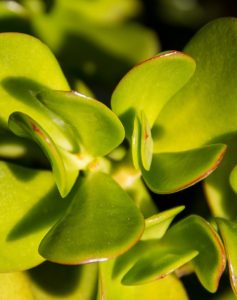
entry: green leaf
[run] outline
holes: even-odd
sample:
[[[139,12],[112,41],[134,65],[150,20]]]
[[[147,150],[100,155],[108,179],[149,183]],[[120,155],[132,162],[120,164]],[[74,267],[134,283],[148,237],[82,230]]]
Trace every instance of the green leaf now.
[[[237,244],[237,224],[236,220],[230,221],[225,219],[217,218],[217,222],[224,244],[228,262],[230,280],[233,291],[237,297],[237,260],[236,256]]]
[[[149,257],[152,252],[156,258],[160,259],[158,255],[154,252],[162,250],[165,246],[166,251],[162,252],[161,259],[163,256],[163,254],[168,254],[169,250],[166,245],[160,244],[158,240],[163,237],[173,219],[184,207],[180,206],[160,213],[147,218],[145,223],[146,227],[141,239],[136,245],[124,254],[116,259],[113,270],[113,275],[114,277],[118,276],[122,272],[129,271],[129,269],[141,259],[142,261],[144,257]],[[192,251],[186,251],[186,255],[188,256],[187,260],[191,260],[190,255],[196,255],[195,251],[191,250]],[[171,245],[171,250],[174,251],[173,247]],[[160,274],[161,278],[164,274]],[[176,256],[177,260],[180,257]],[[185,254],[183,252],[183,257]]]
[[[130,22],[115,24],[96,24],[90,20],[84,17],[73,9],[73,13],[67,11],[55,6],[49,13],[32,17],[32,24],[35,34],[48,45],[53,51],[59,55],[65,67],[68,68],[75,74],[75,70],[80,71],[84,79],[99,82],[103,84],[115,85],[127,70],[135,64],[154,55],[159,49],[159,43],[154,33],[142,25],[135,22]]]
[[[187,263],[193,259],[199,254],[198,251],[182,248],[184,249],[179,249],[167,247],[157,244],[152,247],[151,251],[147,251],[145,255],[143,255],[125,275],[122,280],[122,284],[127,285],[135,285],[146,284],[152,281],[163,278],[180,267]]]
[[[126,286],[121,284],[121,276],[117,277],[113,277],[114,260],[110,260],[110,261],[99,263],[100,273],[99,271],[100,278],[100,282],[97,300],[111,300],[109,299],[118,300],[142,300],[146,299],[153,300],[159,299],[160,300],[188,300],[188,298],[184,288],[181,282],[174,276],[168,276],[165,278],[148,284],[137,286]]]
[[[146,183],[151,190],[157,193],[169,193],[184,189],[194,184],[208,176],[213,171],[217,168],[226,150],[226,146],[222,144],[216,144],[186,151],[169,153],[154,153],[151,166],[149,172],[143,169],[142,172],[143,177]]]
[[[87,264],[79,266],[67,266],[49,263],[50,262],[45,262],[39,266],[30,270],[26,272],[31,290],[35,300],[58,300],[62,299],[69,300],[93,300],[96,292],[97,280],[97,264]]]
[[[166,235],[163,237],[162,242],[165,244],[170,244],[173,249],[190,249],[198,251],[199,255],[191,261],[191,263],[197,276],[202,284],[207,290],[214,293],[217,289],[220,277],[225,267],[225,255],[223,246],[217,234],[210,224],[202,218],[198,216],[192,215],[179,222],[168,230]]]
[[[225,258],[223,246],[217,234],[214,230],[205,220],[198,216],[193,215],[179,222],[170,228],[164,236],[159,240],[150,240],[142,241],[125,254],[117,259],[114,270],[114,276],[118,276],[123,270],[125,274],[122,280],[122,283],[132,285],[146,283],[165,276],[176,269],[189,262],[193,268],[203,286],[210,292],[215,292],[218,286],[219,280],[225,267]]]
[[[3,300],[7,300],[5,299],[14,300],[35,300],[32,293],[28,280],[27,276],[23,273],[17,272],[13,273],[6,273],[0,274],[0,292],[1,290],[0,299]]]
[[[0,262],[0,272],[10,272],[28,269],[39,264],[45,260],[38,253],[38,247],[42,239],[47,232],[63,213],[69,201],[61,201],[60,197],[56,189],[51,172],[25,168],[9,163],[0,162],[0,175],[1,179],[0,184],[0,212],[1,216],[0,221],[0,257],[2,258]]]
[[[185,85],[192,75],[195,69],[195,63],[191,57],[179,52],[174,51],[163,53],[155,57],[140,64],[131,70],[120,82],[114,92],[112,98],[112,109],[121,119],[125,127],[127,137],[130,138],[132,134],[134,116],[142,110],[145,114],[151,127],[153,126],[156,119],[163,107],[174,94]]]
[[[141,123],[139,118],[137,114],[134,119],[133,130],[131,140],[131,144],[132,154],[133,164],[136,170],[139,170],[141,165],[142,165],[141,158]]]
[[[62,0],[57,0],[57,7],[64,11],[68,13],[76,13],[80,16],[81,15],[85,18],[96,24],[104,23],[106,24],[110,24],[114,22],[120,22],[124,19],[128,17],[136,15],[140,8],[140,3],[136,0],[113,0],[115,1],[106,0],[92,1],[92,2],[77,0],[71,0],[66,2]]]
[[[219,167],[205,180],[204,184],[205,192],[208,202],[211,211],[214,216],[229,219],[234,219],[237,213],[237,206],[236,204],[237,196],[230,184],[230,175],[232,171],[237,163],[236,150],[237,152],[236,134],[231,134],[222,138],[223,142],[228,145],[226,153]]]
[[[69,90],[69,87],[55,58],[48,48],[38,40],[31,36],[17,33],[2,33],[0,36],[0,55],[1,59],[0,66],[0,95],[1,99],[0,108],[1,125],[6,129],[9,116],[16,111],[28,114],[35,120],[40,123],[43,128],[48,132],[56,144],[69,151],[77,151],[78,146],[69,127],[56,115],[41,104],[34,96],[37,92],[50,88],[55,89]]]
[[[142,110],[141,115],[141,156],[142,164],[145,170],[149,171],[152,162],[153,146],[153,140],[151,134],[151,129],[146,116],[144,112]]]
[[[187,53],[193,57],[197,64],[196,70],[193,76],[185,87],[171,99],[161,112],[155,126],[156,127],[155,152],[180,151],[198,147],[204,144],[215,142],[222,142],[224,136],[228,134],[236,132],[237,126],[237,121],[235,117],[237,113],[236,96],[237,98],[237,70],[235,66],[237,58],[237,20],[234,18],[222,18],[211,22],[205,26],[193,37],[184,50]]]
[[[88,262],[104,260],[122,254],[134,245],[140,237],[144,229],[143,218],[140,212],[129,197],[108,175],[101,173],[91,173],[84,180],[78,181],[71,195],[73,202],[63,218],[50,230],[41,243],[39,250],[40,254],[51,261],[66,264],[79,264]]]
[[[164,235],[168,228],[170,224],[173,220],[175,216],[181,212],[184,208],[184,206],[179,206],[162,212],[157,214],[150,217],[145,220],[145,230],[143,234],[141,239],[143,240],[154,239],[159,239]]]
[[[38,123],[24,113],[16,112],[10,115],[9,122],[9,127],[16,135],[32,139],[40,146],[51,163],[56,183],[62,197],[65,197],[70,191],[75,182],[79,172],[78,170],[78,166],[76,166],[74,161],[69,160],[70,156],[64,151],[55,145],[55,144],[51,138],[43,129]]]
[[[89,153],[95,156],[102,156],[107,154],[122,142],[124,135],[124,130],[122,125],[115,115],[102,103],[91,98],[75,92],[48,91],[37,94],[37,96],[43,104],[56,113],[69,124],[73,127],[77,136],[82,144]]]

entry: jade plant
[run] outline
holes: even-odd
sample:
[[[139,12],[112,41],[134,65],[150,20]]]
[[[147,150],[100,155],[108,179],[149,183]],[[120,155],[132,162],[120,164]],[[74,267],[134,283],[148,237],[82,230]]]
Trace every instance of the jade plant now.
[[[91,96],[71,89],[55,57],[46,45],[34,37],[20,33],[0,33],[0,125],[1,129],[0,154],[1,199],[0,206],[0,299],[39,300],[61,299],[102,300],[144,299],[187,300],[188,296],[182,281],[182,275],[194,273],[203,288],[212,293],[217,292],[220,280],[228,262],[231,289],[227,287],[228,298],[233,300],[237,294],[237,277],[236,244],[237,240],[236,201],[237,184],[236,131],[237,125],[235,119],[236,103],[237,20],[233,18],[224,18],[209,23],[194,36],[183,51],[168,51],[160,53],[132,68],[118,83],[111,96],[111,108]],[[159,212],[152,195],[175,193],[202,181],[211,212],[208,220],[197,214],[174,218],[186,208],[180,205]],[[88,18],[92,16],[90,10],[86,11]],[[63,2],[57,0],[59,7]]]
[[[94,1],[76,0],[56,0],[52,1],[38,0],[4,0],[0,2],[0,30],[9,31],[19,31],[32,34],[39,38],[48,45],[57,57],[64,68],[73,79],[85,80],[101,86],[105,86],[111,90],[110,84],[116,84],[117,80],[130,68],[135,64],[156,54],[159,48],[159,43],[153,31],[133,19],[141,12],[142,6],[139,0],[98,0]],[[103,73],[99,72],[103,68]]]

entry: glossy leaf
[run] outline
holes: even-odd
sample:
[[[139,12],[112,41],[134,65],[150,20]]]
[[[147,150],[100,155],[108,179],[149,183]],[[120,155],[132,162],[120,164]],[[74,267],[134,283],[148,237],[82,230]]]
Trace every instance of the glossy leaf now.
[[[146,284],[152,281],[163,278],[180,267],[189,262],[193,259],[199,254],[198,251],[182,248],[184,249],[178,249],[167,247],[157,244],[144,255],[143,255],[125,275],[122,280],[122,284],[127,285],[135,285]]]
[[[221,161],[226,150],[226,146],[222,144],[216,144],[181,152],[165,153],[157,153],[153,154],[152,163],[149,172],[143,169],[142,172],[143,177],[146,183],[151,190],[157,193],[169,193],[184,189],[207,177],[210,173],[216,169]]]
[[[151,129],[148,121],[146,115],[145,115],[142,110],[141,115],[141,156],[142,164],[145,170],[148,171],[149,171],[152,162],[153,146],[153,140],[151,134]]]
[[[151,59],[140,64],[131,70],[120,82],[113,93],[112,100],[112,109],[121,119],[126,129],[126,134],[129,139],[131,137],[134,117],[136,113],[144,112],[151,127],[152,127],[159,113],[163,107],[174,94],[185,85],[192,75],[195,69],[195,63],[191,57],[179,52],[174,51],[160,54]]]
[[[122,280],[122,283],[132,285],[141,284],[161,278],[172,272],[186,263],[189,262],[202,284],[208,291],[215,292],[218,286],[219,280],[225,267],[225,258],[223,246],[218,236],[214,230],[205,220],[198,216],[190,216],[171,227],[161,240],[150,240],[142,241],[125,254],[118,258],[114,270],[114,276],[118,276],[124,270],[126,270],[125,275]]]
[[[78,181],[71,196],[73,202],[65,215],[48,233],[41,243],[39,250],[40,254],[51,261],[66,264],[79,264],[88,262],[99,261],[118,256],[126,251],[134,245],[140,237],[144,229],[143,219],[141,214],[127,194],[107,175],[102,173],[92,173],[83,180]]]
[[[49,229],[58,219],[63,213],[69,201],[61,201],[60,197],[56,189],[51,172],[25,168],[10,163],[0,162],[0,175],[1,179],[0,183],[1,187],[0,190],[0,212],[1,216],[0,221],[0,257],[2,258],[0,262],[0,272],[10,272],[28,269],[39,264],[45,260],[38,253],[38,247],[40,242]]]
[[[117,277],[113,277],[112,275],[114,263],[114,260],[106,262],[99,263],[100,271],[99,273],[100,277],[99,288],[97,300],[111,300],[109,299],[118,300],[145,300],[143,299],[155,300],[159,299],[160,300],[188,300],[187,295],[183,287],[181,282],[174,276],[168,276],[165,278],[148,284],[137,286],[127,286],[120,284],[121,276]]]
[[[221,234],[225,247],[229,269],[229,273],[231,285],[236,296],[237,294],[237,261],[236,257],[237,239],[237,224],[236,220],[231,221],[224,219],[218,218],[217,221],[218,226],[220,230]]]
[[[197,63],[196,71],[186,86],[169,101],[168,105],[164,108],[160,114],[156,124],[156,140],[155,148],[157,152],[172,151],[180,151],[201,146],[202,145],[213,141],[218,142],[222,142],[223,136],[235,132],[237,128],[237,122],[235,116],[237,112],[236,98],[237,94],[237,88],[236,84],[237,72],[235,65],[237,57],[237,22],[235,18],[223,18],[211,22],[205,26],[193,37],[184,50],[187,53],[192,56]]]
[[[35,300],[32,293],[27,277],[24,273],[16,272],[14,273],[4,273],[0,274],[0,292],[1,290],[0,299],[3,300],[7,299],[12,300]]]
[[[139,170],[142,165],[141,158],[141,122],[137,114],[134,119],[133,131],[131,141],[132,154],[133,164],[136,170]]]
[[[154,215],[146,219],[145,226],[146,224],[145,230],[140,241],[137,244],[124,254],[116,259],[113,270],[113,276],[116,277],[121,273],[127,273],[124,271],[129,271],[132,267],[134,265],[141,260],[150,256],[156,260],[162,258],[165,254],[169,254],[170,248],[173,253],[174,249],[171,244],[171,246],[164,245],[158,241],[163,237],[166,232],[169,226],[173,219],[184,207],[177,207]],[[176,267],[180,266],[179,258],[188,261],[196,255],[196,251],[191,250],[191,251],[182,249],[183,253],[176,257]],[[169,261],[165,260],[167,261],[162,261],[162,267],[167,267]],[[167,275],[166,273],[160,273],[159,276],[160,277]],[[175,267],[168,270],[168,274],[169,273],[174,270]],[[161,256],[160,258],[160,252],[164,250]],[[155,253],[159,250],[158,254]],[[149,275],[149,270],[147,270],[147,271]],[[154,264],[154,261],[151,262]],[[157,267],[160,268],[160,266]]]
[[[195,258],[191,262],[195,272],[203,286],[210,292],[215,292],[218,286],[219,280],[223,271],[225,267],[225,255],[223,246],[217,234],[210,224],[200,217],[193,215],[179,222],[171,228],[164,237],[163,240],[164,244],[169,243],[173,247],[179,249],[192,249],[198,251],[199,255]]]
[[[184,208],[184,206],[179,206],[162,212],[154,215],[150,217],[145,220],[145,230],[142,236],[142,240],[155,239],[159,239],[164,235],[175,216],[181,212]]]
[[[56,183],[61,194],[63,198],[69,193],[72,187],[75,182],[79,172],[78,167],[75,163],[76,157],[74,162],[69,160],[70,156],[64,151],[55,145],[55,144],[51,138],[43,129],[38,123],[31,118],[25,114],[18,112],[11,114],[9,121],[9,127],[16,135],[32,139],[40,146],[51,163]]]
[[[103,104],[91,98],[78,93],[55,91],[48,91],[38,94],[37,96],[43,104],[56,113],[69,124],[73,127],[80,141],[86,150],[91,154],[95,156],[102,156],[107,154],[122,142],[124,135],[124,129],[117,117]]]
[[[35,93],[47,88],[69,90],[68,85],[56,60],[48,48],[38,40],[33,37],[24,34],[14,33],[0,33],[0,55],[1,59],[0,66],[0,78],[1,82],[0,89],[0,96],[2,100],[0,104],[0,108],[1,126],[6,128],[9,116],[15,111],[19,111],[27,114],[40,123],[43,128],[48,132],[56,144],[60,145],[64,149],[71,151],[77,151],[78,145],[74,139],[71,129],[56,115],[41,104],[35,97]]]
[[[66,266],[45,262],[39,266],[26,272],[31,290],[35,300],[80,300],[93,300],[96,293],[97,279],[97,264],[87,264],[80,266]]]

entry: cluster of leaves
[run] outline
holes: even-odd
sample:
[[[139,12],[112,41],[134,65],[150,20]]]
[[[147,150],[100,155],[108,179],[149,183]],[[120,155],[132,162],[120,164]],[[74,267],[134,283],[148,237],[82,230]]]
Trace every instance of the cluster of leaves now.
[[[194,271],[202,285],[210,292],[215,292],[228,259],[231,285],[236,294],[236,263],[235,254],[237,230],[235,201],[237,188],[237,175],[235,151],[235,121],[231,117],[234,113],[236,88],[235,63],[237,56],[236,19],[220,19],[207,25],[191,40],[182,53],[176,51],[164,52],[136,66],[119,83],[113,93],[111,101],[112,110],[93,98],[71,90],[56,60],[49,49],[37,39],[24,34],[5,33],[0,35],[1,80],[0,91],[1,158],[0,167],[1,184],[0,221],[0,283],[2,299],[58,299],[57,296],[72,299],[187,299],[187,295],[177,275]],[[75,1],[58,1],[53,8],[46,12],[39,5],[40,1],[31,2],[23,1],[19,12],[28,18],[41,33],[57,39],[55,49],[66,29],[74,30],[66,13],[72,2],[75,12],[87,16],[76,30],[89,30],[93,34],[93,24],[86,26],[90,19],[103,24],[104,11],[92,17],[93,11]],[[181,206],[159,213],[145,186],[155,193],[172,193],[190,186],[204,178],[207,197],[221,235],[222,241],[215,228],[200,216],[192,215],[169,227],[175,216],[185,208]],[[43,29],[43,24],[59,32],[54,35]],[[9,4],[4,1],[1,8],[9,14]],[[121,144],[126,136],[128,146]],[[128,16],[130,11],[127,7],[124,16]],[[121,0],[114,2],[129,3]]]
[[[7,31],[19,31],[32,34],[47,44],[57,57],[64,69],[73,77],[78,77],[78,73],[80,78],[105,85],[115,84],[127,70],[140,61],[144,60],[158,52],[159,48],[159,43],[153,31],[145,27],[139,23],[131,20],[131,18],[136,16],[141,10],[141,3],[137,0],[115,0],[111,1],[107,0],[88,1],[82,0],[56,0],[52,1],[38,0],[23,0],[19,1],[11,0],[12,1],[5,0],[0,2],[0,29]]]

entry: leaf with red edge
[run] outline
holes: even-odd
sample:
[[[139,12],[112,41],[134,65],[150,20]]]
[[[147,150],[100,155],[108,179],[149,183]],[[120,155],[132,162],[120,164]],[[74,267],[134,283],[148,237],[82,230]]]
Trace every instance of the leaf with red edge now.
[[[73,160],[69,161],[74,155],[68,153],[61,148],[56,145],[46,131],[34,120],[27,115],[20,112],[16,112],[10,115],[9,122],[9,127],[15,134],[19,136],[33,139],[42,149],[49,160],[52,166],[53,172],[57,186],[63,198],[69,193],[79,173],[79,169]]]
[[[212,145],[204,146],[200,148],[180,152],[166,153],[157,153],[153,154],[152,164],[149,171],[142,169],[142,174],[145,181],[149,188],[154,192],[164,194],[178,191],[186,188],[194,184],[203,179],[216,169],[221,161],[226,150],[226,146],[223,144],[214,144]]]
[[[73,190],[69,197],[72,198],[72,203],[62,219],[49,231],[40,244],[39,251],[42,256],[51,261],[64,264],[80,264],[89,262],[105,260],[120,255],[137,243],[144,230],[144,219],[132,200],[122,188],[108,175],[103,173],[98,172],[89,174],[86,178],[79,179],[75,185]]]

